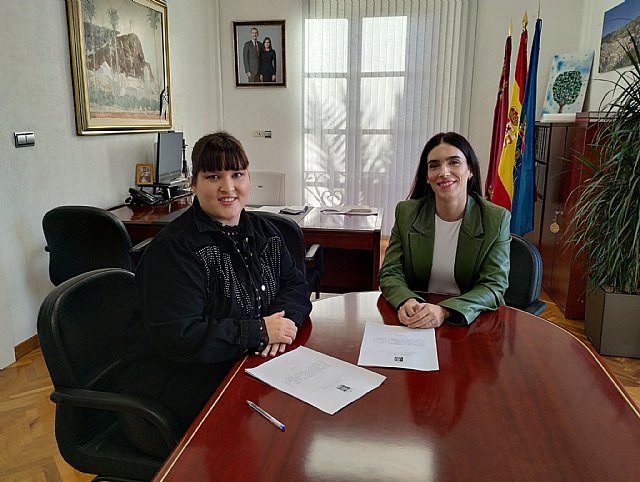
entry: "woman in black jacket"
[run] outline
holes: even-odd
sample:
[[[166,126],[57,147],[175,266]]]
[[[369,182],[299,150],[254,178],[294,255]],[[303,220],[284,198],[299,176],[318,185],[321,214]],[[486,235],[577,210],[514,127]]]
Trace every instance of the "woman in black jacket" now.
[[[311,310],[306,283],[274,225],[260,216],[244,210],[250,191],[249,161],[240,142],[224,131],[202,137],[194,146],[192,155],[193,167],[192,189],[195,194],[194,205],[156,236],[147,248],[135,274],[141,315],[133,321],[129,334],[129,352],[126,360],[123,391],[157,400],[178,418],[184,429],[188,427],[235,362],[247,353],[273,356],[284,351],[292,342]]]
[[[265,37],[263,41],[263,46],[260,57],[260,82],[276,82],[276,53],[271,44],[271,40],[269,37]]]

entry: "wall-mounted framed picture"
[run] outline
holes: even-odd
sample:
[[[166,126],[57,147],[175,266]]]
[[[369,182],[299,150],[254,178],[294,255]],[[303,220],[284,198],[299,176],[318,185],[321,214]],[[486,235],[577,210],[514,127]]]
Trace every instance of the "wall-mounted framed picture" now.
[[[84,135],[142,132],[169,130],[172,126],[172,119],[167,18],[166,0],[66,0],[69,34],[77,134]]]
[[[154,168],[153,164],[144,164],[140,163],[136,165],[136,185],[141,186],[154,184]]]
[[[640,0],[625,0],[625,1],[605,12],[604,17],[601,39],[598,71],[602,73],[632,66],[631,61],[624,52],[623,45],[632,48],[630,39],[629,32],[637,32],[640,25]]]
[[[285,20],[272,20],[270,21],[251,21],[233,22],[234,43],[235,78],[237,87],[271,87],[275,86],[286,87]]]

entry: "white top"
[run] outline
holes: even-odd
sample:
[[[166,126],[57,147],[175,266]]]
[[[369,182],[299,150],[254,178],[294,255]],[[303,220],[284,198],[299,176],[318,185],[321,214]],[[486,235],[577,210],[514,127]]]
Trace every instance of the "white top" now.
[[[443,221],[436,213],[435,218],[435,228],[433,258],[431,272],[428,287],[428,292],[449,294],[456,295],[460,295],[460,290],[455,280],[454,271],[458,240],[462,219],[453,222]]]

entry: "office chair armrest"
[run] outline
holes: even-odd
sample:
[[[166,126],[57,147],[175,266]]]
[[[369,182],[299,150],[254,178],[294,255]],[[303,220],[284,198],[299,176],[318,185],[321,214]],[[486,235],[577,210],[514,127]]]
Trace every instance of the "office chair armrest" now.
[[[170,448],[179,441],[181,434],[178,423],[175,418],[165,407],[154,401],[133,395],[81,389],[58,388],[53,391],[50,397],[56,404],[104,410],[123,413],[129,413],[143,418],[153,425],[160,433]]]
[[[310,246],[306,252],[305,257],[305,261],[308,262],[315,261],[316,255],[318,251],[318,250],[322,250],[319,244],[314,244]]]
[[[132,256],[140,256],[144,251],[148,245],[153,239],[152,237],[144,240],[138,243],[130,248],[129,253]]]
[[[310,246],[305,255],[305,262],[308,268],[313,267],[317,270],[320,276],[324,273],[323,262],[323,248],[318,244],[314,244]]]

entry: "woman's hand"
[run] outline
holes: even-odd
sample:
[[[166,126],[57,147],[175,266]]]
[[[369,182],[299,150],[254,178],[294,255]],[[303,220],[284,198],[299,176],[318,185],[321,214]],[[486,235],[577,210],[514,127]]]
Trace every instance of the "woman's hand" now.
[[[276,75],[272,75],[272,81],[275,82],[276,80]]]
[[[297,334],[297,327],[293,321],[284,316],[285,312],[281,311],[265,317],[264,320],[270,344],[283,344],[287,345],[292,343],[295,339]]]
[[[264,320],[269,340],[269,345],[259,354],[263,357],[274,356],[285,351],[286,346],[292,343],[297,334],[297,327],[293,321],[284,316],[285,312],[281,311],[269,316],[264,317]]]
[[[263,357],[266,357],[270,355],[273,356],[277,355],[278,353],[282,353],[285,351],[286,345],[285,343],[273,343],[275,344],[270,344],[259,354]]]
[[[448,310],[438,305],[427,303],[421,303],[412,297],[404,303],[398,310],[399,321],[410,328],[435,328],[441,326],[449,314]]]

